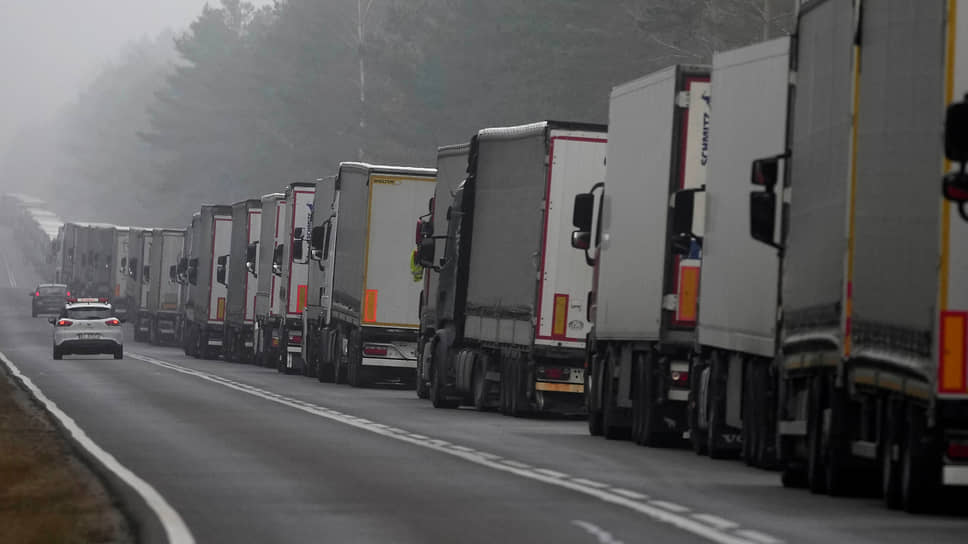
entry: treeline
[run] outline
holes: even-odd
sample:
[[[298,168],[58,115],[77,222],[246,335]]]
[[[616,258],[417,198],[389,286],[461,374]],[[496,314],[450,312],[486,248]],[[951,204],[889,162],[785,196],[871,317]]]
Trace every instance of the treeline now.
[[[551,119],[606,122],[608,91],[614,85],[673,63],[707,63],[713,52],[789,32],[794,0],[365,0],[288,0],[260,10],[241,0],[223,0],[218,6],[207,6],[186,32],[132,44],[116,63],[106,68],[41,137],[20,141],[7,160],[21,176],[30,170],[21,157],[47,156],[41,180],[64,216],[134,224],[183,224],[200,201],[228,203],[278,189],[286,182],[330,175],[339,161],[356,159],[433,166],[435,146],[464,141],[479,127]]]

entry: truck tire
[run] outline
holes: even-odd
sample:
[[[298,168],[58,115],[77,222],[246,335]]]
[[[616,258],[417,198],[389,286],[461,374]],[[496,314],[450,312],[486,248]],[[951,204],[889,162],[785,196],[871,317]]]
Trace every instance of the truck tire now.
[[[642,446],[653,447],[660,446],[666,436],[662,428],[662,423],[660,418],[661,412],[658,408],[656,401],[657,391],[656,360],[654,352],[639,355],[643,371],[641,377],[642,381],[639,388],[640,394],[638,401],[634,403],[633,410],[640,410],[641,430],[637,444]]]
[[[123,359],[124,355],[123,346],[118,346],[113,353],[114,359],[118,360]]]
[[[900,483],[901,506],[908,513],[925,513],[935,508],[941,486],[941,452],[937,450],[935,442],[927,427],[925,409],[909,403],[906,420],[906,431],[901,452]]]
[[[855,492],[857,486],[853,483],[859,479],[850,469],[851,454],[849,448],[849,442],[845,428],[849,421],[849,401],[844,390],[835,387],[832,378],[827,385],[827,397],[830,413],[830,419],[828,433],[825,437],[825,487],[828,493],[833,496],[845,496]]]
[[[62,360],[63,356],[63,352],[59,348],[55,347],[53,347],[52,354],[53,359],[56,360]]]
[[[473,404],[475,409],[479,411],[486,411],[488,408],[488,385],[486,379],[486,362],[483,357],[479,356],[475,360],[472,381]],[[421,381],[418,374],[418,382]]]
[[[444,361],[438,361],[436,356],[432,362],[431,375],[432,376],[429,395],[434,408],[441,409],[452,409],[457,408],[459,403],[454,400],[446,398],[446,370]]]
[[[418,342],[417,351],[417,362],[415,386],[415,390],[416,394],[419,399],[425,399],[429,398],[429,385],[423,378],[424,372],[423,372],[425,356],[424,350],[427,342],[425,338],[422,337]]]
[[[607,359],[604,363],[602,390],[603,394],[602,401],[603,436],[608,440],[620,440],[628,438],[628,429],[620,425],[618,421],[618,407],[616,401],[616,394],[612,366]]]
[[[900,450],[903,446],[900,439],[903,435],[903,412],[898,401],[887,399],[884,403],[884,415],[880,434],[881,448],[880,456],[881,466],[881,491],[886,506],[890,509],[899,509],[901,505],[900,464],[894,455],[896,450]]]
[[[826,470],[824,462],[826,455],[823,434],[823,417],[825,405],[824,398],[824,385],[821,377],[817,376],[810,378],[806,444],[807,448],[807,482],[809,490],[813,493],[818,494],[826,492]]]
[[[742,423],[741,434],[741,457],[746,466],[756,466],[756,457],[755,453],[758,447],[758,422],[756,417],[755,402],[753,383],[754,363],[749,359],[745,359],[743,365],[742,405],[741,416]]]
[[[708,430],[703,428],[700,422],[700,408],[706,400],[703,394],[703,382],[706,376],[706,371],[709,365],[696,355],[695,362],[690,370],[690,388],[688,406],[690,440],[694,453],[704,456],[707,452],[709,434]]]
[[[586,405],[588,413],[588,428],[590,436],[601,436],[603,433],[603,419],[601,410],[596,410],[594,399],[601,399],[601,377],[602,365],[600,359],[593,356],[591,359],[591,368],[585,374]]]
[[[726,431],[725,419],[726,391],[728,365],[721,353],[716,352],[712,355],[709,370],[709,379],[707,389],[708,408],[707,413],[707,446],[708,454],[711,459],[725,459],[731,457],[734,452],[722,446],[720,439]]]

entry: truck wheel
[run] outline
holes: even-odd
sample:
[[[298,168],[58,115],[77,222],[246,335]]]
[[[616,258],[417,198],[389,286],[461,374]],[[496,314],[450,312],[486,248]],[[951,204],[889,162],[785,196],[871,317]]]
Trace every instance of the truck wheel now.
[[[660,411],[656,402],[657,389],[656,372],[656,363],[655,354],[651,353],[638,355],[643,370],[641,378],[642,382],[639,388],[641,392],[639,399],[633,408],[641,411],[642,428],[640,434],[638,444],[643,446],[654,447],[661,445],[664,434],[661,429]]]
[[[712,356],[709,372],[709,379],[707,388],[708,408],[707,414],[708,418],[707,427],[707,448],[710,459],[724,459],[729,457],[731,453],[728,448],[723,448],[720,440],[725,431],[725,401],[728,366],[722,355],[717,353]]]
[[[830,413],[829,429],[824,441],[825,445],[825,487],[828,493],[833,496],[844,496],[850,494],[854,487],[853,482],[856,478],[849,469],[850,458],[849,443],[843,430],[848,424],[848,400],[844,391],[835,387],[831,379],[827,395]]]
[[[903,413],[896,401],[889,399],[885,401],[884,414],[880,436],[881,444],[881,483],[882,495],[887,507],[891,509],[900,509],[901,503],[900,465],[895,457],[895,451],[903,448],[900,439],[903,435]]]
[[[755,452],[757,448],[758,434],[758,422],[756,416],[753,384],[754,380],[752,375],[754,371],[754,363],[747,359],[743,364],[742,397],[742,405],[741,416],[742,420],[741,437],[741,458],[747,466],[755,466]]]
[[[427,399],[429,396],[429,388],[427,382],[423,379],[424,371],[423,373],[425,355],[424,351],[426,346],[426,340],[422,337],[418,343],[417,352],[417,362],[415,386],[415,390],[416,394],[419,399]]]
[[[478,356],[475,362],[474,368],[472,385],[473,395],[473,403],[476,410],[480,411],[484,411],[488,409],[487,397],[488,387],[486,380],[486,362],[483,357]]]
[[[603,393],[602,402],[603,436],[608,440],[620,440],[628,438],[628,430],[619,424],[618,419],[618,408],[616,400],[615,386],[612,365],[606,360],[604,364],[602,389]]]
[[[941,452],[936,450],[935,443],[926,424],[926,417],[923,409],[912,404],[907,411],[907,428],[901,455],[900,480],[902,509],[910,513],[923,513],[933,509],[941,487]]]
[[[825,446],[823,438],[823,422],[824,406],[822,377],[815,377],[810,380],[806,445],[807,443],[807,473],[808,487],[812,493],[818,494],[826,492]]]
[[[781,472],[781,482],[783,487],[788,488],[803,488],[807,486],[807,479],[805,471],[800,467],[792,465],[788,462],[783,468]]]
[[[703,395],[704,389],[702,385],[705,378],[708,364],[700,360],[697,355],[690,372],[690,388],[688,406],[690,440],[694,452],[698,455],[706,455],[709,436],[708,430],[702,428],[700,420],[700,408],[706,400]]]
[[[443,409],[452,409],[458,407],[458,402],[450,399],[447,399],[445,395],[446,391],[446,378],[445,361],[436,361],[436,357],[432,369],[432,377],[429,395],[434,408]]]
[[[156,325],[153,321],[149,326],[149,343],[153,345],[158,345],[158,333]]]
[[[362,370],[360,362],[355,360],[355,356],[348,363],[347,373],[348,377],[347,382],[351,387],[358,388],[362,386],[362,380],[361,378]]]
[[[603,433],[603,421],[602,412],[596,409],[594,399],[601,399],[601,369],[602,365],[600,360],[596,357],[591,357],[591,368],[585,374],[585,385],[586,405],[588,413],[588,427],[590,436],[601,436]]]

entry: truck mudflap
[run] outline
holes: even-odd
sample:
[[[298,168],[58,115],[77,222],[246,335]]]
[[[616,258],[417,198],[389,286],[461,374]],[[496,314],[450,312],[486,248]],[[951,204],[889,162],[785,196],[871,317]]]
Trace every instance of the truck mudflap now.
[[[366,342],[362,348],[362,366],[416,369],[417,358],[416,354],[417,342],[392,342],[388,343]]]

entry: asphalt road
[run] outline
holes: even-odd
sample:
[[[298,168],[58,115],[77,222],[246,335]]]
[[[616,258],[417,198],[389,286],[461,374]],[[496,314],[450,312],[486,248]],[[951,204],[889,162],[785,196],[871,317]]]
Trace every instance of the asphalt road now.
[[[89,356],[51,359],[49,326],[44,318],[30,319],[28,291],[37,280],[11,242],[8,230],[0,234],[0,350],[99,445],[156,489],[183,518],[197,542],[554,542],[558,543],[717,542],[965,542],[968,516],[913,516],[886,510],[878,499],[837,499],[781,488],[777,474],[749,468],[736,461],[712,461],[679,449],[649,449],[588,436],[584,421],[520,419],[466,409],[439,411],[409,391],[389,388],[352,389],[251,366],[187,358],[178,350],[128,342],[124,360]]]

